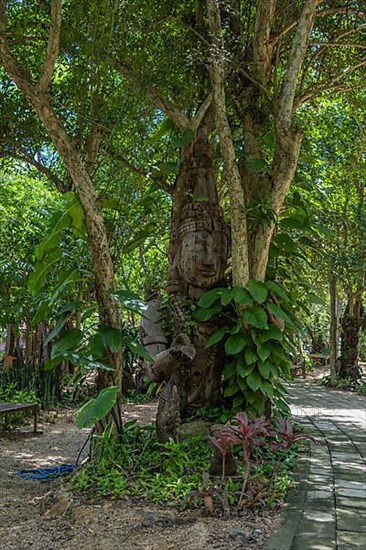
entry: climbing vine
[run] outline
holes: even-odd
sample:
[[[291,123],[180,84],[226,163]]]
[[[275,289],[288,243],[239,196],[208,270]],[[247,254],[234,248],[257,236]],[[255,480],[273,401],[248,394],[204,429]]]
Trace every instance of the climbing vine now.
[[[220,288],[212,289],[201,297],[194,315],[198,321],[204,322],[216,316],[222,319],[223,325],[209,337],[206,347],[211,347],[222,341],[224,342],[225,355],[223,397],[234,413],[244,409],[251,415],[265,414],[269,415],[277,409],[284,413],[289,412],[285,398],[286,390],[281,382],[290,376],[291,363],[288,357],[293,348],[291,337],[297,330],[298,323],[291,310],[290,297],[282,287],[272,281],[262,282],[251,279],[246,287]]]

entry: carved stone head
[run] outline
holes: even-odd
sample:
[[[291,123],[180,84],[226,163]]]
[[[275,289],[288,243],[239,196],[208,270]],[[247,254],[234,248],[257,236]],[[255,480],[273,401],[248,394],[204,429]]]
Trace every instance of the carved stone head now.
[[[221,209],[215,204],[207,202],[193,202],[186,205],[183,210],[176,240],[176,267],[180,276],[190,286],[201,289],[209,289],[220,281],[223,277],[227,263],[228,231],[223,219]]]

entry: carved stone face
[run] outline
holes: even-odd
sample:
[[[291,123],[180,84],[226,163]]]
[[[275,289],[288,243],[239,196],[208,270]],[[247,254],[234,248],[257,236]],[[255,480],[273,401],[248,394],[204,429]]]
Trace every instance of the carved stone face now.
[[[182,278],[191,286],[202,289],[207,289],[213,286],[222,279],[226,267],[227,251],[227,237],[225,232],[215,229],[211,231],[205,228],[199,227],[199,223],[191,223],[189,228],[181,234],[178,245],[179,249],[178,271]]]

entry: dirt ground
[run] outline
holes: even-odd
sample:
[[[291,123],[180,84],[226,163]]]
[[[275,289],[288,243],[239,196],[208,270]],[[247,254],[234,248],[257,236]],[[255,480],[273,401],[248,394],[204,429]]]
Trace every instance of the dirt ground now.
[[[42,436],[31,433],[31,424],[11,433],[0,433],[0,544],[2,550],[116,550],[184,550],[262,548],[266,540],[278,523],[280,512],[267,512],[256,517],[249,513],[229,520],[218,517],[209,517],[203,511],[197,510],[180,511],[167,507],[128,500],[111,500],[107,499],[81,500],[68,490],[69,482],[59,480],[44,482],[21,479],[14,474],[21,469],[38,468],[74,462],[78,452],[88,435],[88,430],[78,430],[75,425],[73,411],[64,411],[58,415],[41,418],[38,429],[43,431]],[[124,409],[127,418],[137,418],[140,423],[149,423],[154,416],[155,404],[137,405],[127,404]]]

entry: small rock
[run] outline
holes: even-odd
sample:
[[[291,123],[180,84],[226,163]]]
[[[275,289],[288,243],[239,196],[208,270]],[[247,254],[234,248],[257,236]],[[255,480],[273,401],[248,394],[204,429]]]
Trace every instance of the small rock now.
[[[72,504],[72,500],[67,498],[63,498],[65,499],[62,499],[50,509],[43,514],[43,518],[48,520],[52,520],[65,515],[66,512],[68,511]]]
[[[205,523],[198,521],[187,530],[187,540],[191,540],[193,544],[188,546],[189,549],[195,550],[202,547],[207,547],[208,542],[210,537],[209,531]]]
[[[256,528],[258,529],[254,529],[252,533],[252,536],[256,538],[263,534],[263,530]]]
[[[201,419],[197,419],[190,422],[181,424],[178,428],[178,435],[179,439],[183,440],[193,436],[200,436],[203,438],[208,438],[209,434],[210,423],[207,422]]]
[[[249,541],[252,537],[252,533],[244,531],[243,529],[232,527],[233,528],[228,528],[226,531],[230,538],[234,538],[244,543]]]

